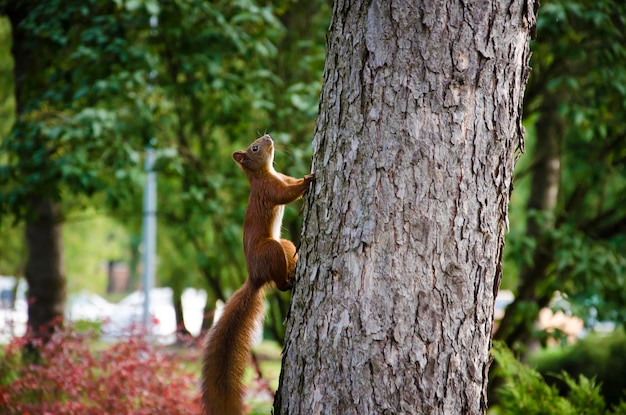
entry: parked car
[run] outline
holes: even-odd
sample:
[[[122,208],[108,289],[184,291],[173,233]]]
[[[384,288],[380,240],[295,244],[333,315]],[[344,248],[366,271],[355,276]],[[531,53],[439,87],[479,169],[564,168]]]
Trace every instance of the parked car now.
[[[86,291],[69,295],[66,303],[65,318],[69,321],[85,321],[100,322],[104,340],[116,340],[118,337],[146,333],[143,321],[144,292],[140,291],[133,292],[117,304],[109,302],[100,296]],[[11,277],[0,276],[0,343],[8,343],[12,338],[23,336],[26,332],[28,319],[27,286],[25,281]],[[168,344],[176,341],[176,321],[171,288],[155,288],[150,293],[149,325],[147,334],[162,343]],[[200,333],[207,296],[205,291],[188,288],[182,294],[183,311],[187,329],[195,336]]]
[[[137,291],[132,293],[117,304],[115,311],[102,326],[104,338],[110,338],[135,334],[144,334],[146,330],[144,323],[144,291]],[[150,303],[148,319],[148,335],[153,336],[161,343],[168,344],[176,341],[176,318],[173,303],[173,293],[170,287],[152,289],[150,293]],[[194,335],[199,334],[201,327],[206,295],[205,291],[188,288],[183,293],[183,312],[187,328]]]
[[[66,319],[72,321],[80,321],[103,322],[109,320],[116,310],[116,305],[109,302],[100,296],[96,294],[86,291],[82,291],[79,293],[69,295],[66,303],[65,314]]]
[[[26,297],[27,285],[23,280],[8,276],[0,276],[0,344],[7,343],[14,337],[22,336],[26,333],[28,317],[28,310]]]

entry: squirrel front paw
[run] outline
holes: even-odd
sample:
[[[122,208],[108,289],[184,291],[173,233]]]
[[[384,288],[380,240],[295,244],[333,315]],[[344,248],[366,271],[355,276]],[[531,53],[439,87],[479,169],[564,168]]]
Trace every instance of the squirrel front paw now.
[[[281,291],[286,291],[290,290],[293,286],[293,279],[288,279],[280,283],[276,283],[277,288]]]

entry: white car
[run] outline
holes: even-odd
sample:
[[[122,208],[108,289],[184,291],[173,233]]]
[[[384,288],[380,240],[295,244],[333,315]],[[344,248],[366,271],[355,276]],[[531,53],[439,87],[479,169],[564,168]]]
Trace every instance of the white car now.
[[[27,285],[25,281],[14,277],[0,276],[0,344],[8,343],[13,337],[21,337],[26,333],[28,317],[28,310],[26,297]]]
[[[74,321],[81,321],[104,322],[110,319],[116,310],[116,305],[109,302],[103,298],[87,291],[82,292],[70,295],[67,300],[65,310],[65,316],[67,320]]]
[[[118,304],[111,303],[93,293],[85,291],[68,296],[66,304],[65,316],[68,321],[100,321],[104,340],[116,340],[118,337],[146,333],[143,321],[144,293],[140,291],[133,292]],[[21,337],[26,333],[28,318],[28,308],[26,296],[27,286],[26,282],[15,278],[0,276],[0,344],[9,342],[13,337]],[[176,319],[174,310],[172,288],[154,288],[150,295],[149,321],[147,334],[162,343],[168,344],[176,341]],[[182,299],[184,316],[187,329],[195,336],[200,333],[207,296],[205,291],[188,288],[183,291]],[[18,292],[14,299],[13,292]],[[17,291],[14,290],[17,283]]]
[[[115,311],[102,326],[104,338],[122,336],[134,334],[146,334],[144,323],[144,291],[137,291],[132,293],[117,304]],[[176,339],[176,318],[173,303],[173,296],[172,289],[168,287],[152,289],[150,293],[150,302],[148,320],[148,335],[155,337],[157,341],[166,344],[173,343]],[[183,293],[183,312],[187,328],[196,335],[200,332],[202,321],[204,306],[206,302],[206,292],[187,288]]]

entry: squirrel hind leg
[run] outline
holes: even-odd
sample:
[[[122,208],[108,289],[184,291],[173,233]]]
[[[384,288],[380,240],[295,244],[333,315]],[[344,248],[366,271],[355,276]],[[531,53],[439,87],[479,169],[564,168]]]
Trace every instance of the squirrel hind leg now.
[[[268,239],[261,247],[253,258],[248,258],[248,264],[249,278],[254,285],[259,287],[272,282],[276,285],[278,289],[285,291],[291,288],[293,276],[295,272],[295,246],[290,242],[286,240],[279,241],[272,239]]]
[[[282,291],[286,291],[292,288],[295,277],[296,266],[298,255],[294,244],[290,241],[285,239],[281,239],[280,242],[285,260],[286,266],[285,272],[280,274],[275,274],[278,278],[274,280],[278,289]]]
[[[281,239],[280,242],[284,250],[285,256],[287,263],[287,280],[291,284],[295,277],[295,273],[298,256],[295,245],[290,241],[285,239]]]

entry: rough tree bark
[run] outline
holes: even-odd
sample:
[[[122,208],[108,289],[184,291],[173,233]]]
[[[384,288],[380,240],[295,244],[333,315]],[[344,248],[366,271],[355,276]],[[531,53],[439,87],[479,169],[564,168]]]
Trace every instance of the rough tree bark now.
[[[498,289],[515,150],[524,144],[521,123],[522,97],[528,74],[529,40],[536,21],[534,1],[447,2],[442,0],[429,2],[337,1],[334,7],[328,38],[325,79],[314,141],[313,169],[317,182],[307,197],[297,277],[288,323],[280,385],[274,407],[278,414],[359,414],[406,413],[484,414],[495,293]]]

